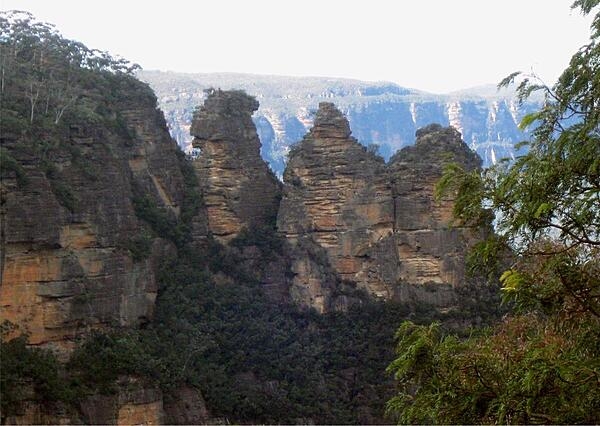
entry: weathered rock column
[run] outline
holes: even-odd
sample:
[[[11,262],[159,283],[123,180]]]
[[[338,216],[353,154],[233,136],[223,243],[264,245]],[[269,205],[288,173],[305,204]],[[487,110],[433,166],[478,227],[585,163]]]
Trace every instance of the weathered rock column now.
[[[251,118],[253,112],[258,109],[258,101],[241,91],[228,91],[214,90],[208,96],[203,105],[196,111],[190,131],[194,137],[193,146],[201,150],[200,156],[193,162],[204,193],[204,199],[208,214],[209,229],[218,240],[226,243],[235,237],[243,227],[274,223],[280,199],[280,183],[260,155],[260,141]]]
[[[479,230],[450,226],[454,201],[451,197],[440,200],[434,200],[434,187],[448,161],[455,161],[470,169],[480,167],[481,161],[475,153],[471,152],[455,129],[432,125],[418,131],[416,144],[397,153],[387,166],[380,158],[351,137],[348,121],[332,103],[320,103],[313,127],[300,143],[292,149],[284,176],[285,186],[278,217],[278,228],[294,249],[292,264],[293,279],[290,296],[299,304],[313,307],[321,312],[333,309],[343,309],[358,296],[355,291],[362,290],[375,299],[427,302],[442,308],[456,304],[456,288],[464,283],[464,260],[467,249],[476,240]]]
[[[452,127],[444,128],[438,124],[433,124],[417,131],[415,145],[404,148],[391,158],[388,166],[391,174],[394,202],[395,218],[395,241],[399,257],[399,285],[396,290],[397,298],[404,300],[414,299],[441,306],[447,306],[453,303],[456,295],[453,289],[465,283],[465,255],[469,247],[475,240],[480,231],[458,226],[451,226],[454,200],[451,196],[440,200],[434,200],[435,185],[442,175],[445,164],[452,162],[457,162],[468,170],[472,170],[481,167],[481,159],[462,141],[460,133]]]
[[[294,259],[293,268],[295,275],[293,287],[294,297],[298,302],[316,307],[320,311],[325,311],[338,301],[332,300],[332,294],[336,293],[340,286],[333,283],[324,269],[331,268],[341,282],[347,282],[376,296],[388,298],[391,289],[382,278],[388,265],[383,262],[373,263],[369,253],[377,243],[393,233],[393,202],[383,159],[368,151],[352,137],[347,119],[332,103],[320,103],[314,126],[299,144],[292,149],[284,176],[285,188],[278,218],[278,229],[295,247],[307,249],[312,254]]]

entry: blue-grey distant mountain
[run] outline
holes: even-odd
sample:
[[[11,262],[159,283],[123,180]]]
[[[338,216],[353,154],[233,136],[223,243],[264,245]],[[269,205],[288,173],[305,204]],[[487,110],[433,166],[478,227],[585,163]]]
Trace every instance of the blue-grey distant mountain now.
[[[414,142],[416,129],[437,122],[443,126],[452,125],[460,131],[466,143],[482,157],[486,166],[504,157],[514,157],[515,151],[514,144],[526,138],[525,134],[518,129],[518,124],[524,115],[539,108],[540,102],[534,99],[519,106],[513,92],[505,90],[498,92],[493,85],[478,87],[443,95],[439,95],[402,87],[388,82],[369,82],[347,79],[316,77],[291,77],[226,73],[189,74],[171,72],[143,71],[138,76],[149,83],[156,93],[174,138],[182,148],[187,149],[191,140],[189,129],[194,108],[202,103],[205,96],[204,90],[209,88],[240,89],[256,97],[261,105],[254,118],[262,144],[262,155],[276,173],[281,176],[290,146],[300,140],[311,126],[318,103],[325,100],[332,102],[348,117],[354,137],[366,145],[377,144],[381,155],[387,160],[397,150]]]

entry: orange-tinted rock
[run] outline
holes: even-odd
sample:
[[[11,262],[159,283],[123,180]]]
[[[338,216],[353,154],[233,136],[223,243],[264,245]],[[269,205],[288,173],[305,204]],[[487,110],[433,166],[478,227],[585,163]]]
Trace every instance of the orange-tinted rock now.
[[[417,139],[414,146],[405,148],[392,157],[389,164],[395,207],[395,240],[399,256],[399,278],[404,285],[440,284],[448,289],[440,291],[446,295],[440,299],[439,295],[425,301],[447,305],[453,303],[454,294],[447,290],[464,284],[464,258],[469,246],[481,235],[479,230],[451,226],[454,200],[450,197],[439,200],[434,200],[434,188],[442,174],[444,165],[449,162],[457,162],[468,170],[479,168],[482,160],[469,149],[461,139],[460,133],[451,127],[445,128],[439,125],[433,124],[417,131]]]
[[[184,181],[181,169],[182,159],[175,142],[170,138],[162,113],[156,109],[156,101],[149,89],[139,82],[129,81],[114,95],[120,101],[105,106],[119,119],[120,127],[104,124],[73,124],[62,134],[53,135],[43,162],[36,146],[45,141],[31,138],[25,135],[2,135],[2,146],[23,168],[28,182],[19,182],[14,175],[4,174],[0,183],[0,220],[2,228],[0,247],[1,274],[0,295],[0,320],[8,320],[20,327],[16,332],[29,332],[29,343],[53,346],[65,355],[72,347],[72,339],[93,329],[101,329],[113,326],[136,326],[152,318],[157,290],[156,274],[159,261],[175,247],[158,238],[152,238],[150,256],[134,261],[128,248],[141,233],[149,234],[148,225],[136,217],[133,199],[140,196],[148,198],[167,214],[175,218],[180,212],[184,197]],[[207,233],[202,228],[203,219],[198,217],[196,234]]]
[[[280,195],[280,184],[260,155],[260,142],[251,115],[258,107],[258,101],[240,91],[225,91],[217,90],[211,92],[195,114],[190,133],[194,136],[193,146],[200,149],[201,153],[194,164],[204,195],[204,200],[207,210],[209,230],[220,242],[227,242],[234,238],[242,228],[272,223],[276,217]]]
[[[314,306],[318,304],[318,310],[326,310],[336,285],[332,280],[332,272],[340,279],[356,282],[358,288],[368,291],[381,285],[378,268],[382,265],[372,264],[365,254],[382,238],[393,232],[393,203],[390,185],[383,160],[367,150],[351,137],[348,122],[331,103],[321,103],[315,119],[314,127],[291,152],[284,176],[285,186],[278,218],[278,228],[298,251],[294,256],[294,284],[296,297],[300,303]],[[322,258],[312,261],[303,258],[320,251]],[[325,275],[321,269],[328,267],[331,273]],[[373,273],[363,273],[372,269]]]
[[[133,392],[127,392],[118,399],[123,400],[119,406],[117,414],[117,425],[159,425],[164,424],[164,417],[162,393],[154,390],[144,389],[140,389]]]
[[[469,168],[479,167],[480,159],[468,149],[454,129],[434,125],[417,132],[416,146],[406,148],[394,156],[388,165],[352,138],[347,120],[331,103],[321,103],[312,129],[297,146],[292,149],[284,176],[285,186],[278,217],[278,229],[294,248],[292,270],[294,274],[292,296],[300,304],[311,306],[323,312],[341,305],[336,300],[344,283],[350,284],[350,289],[361,289],[374,297],[388,300],[414,298],[443,306],[453,304],[453,292],[446,290],[461,285],[464,277],[464,254],[473,237],[470,229],[450,228],[453,200],[436,201],[433,196],[435,183],[441,175],[445,161],[457,161]],[[414,286],[439,285],[440,291],[436,297],[428,298],[421,290],[413,291]]]
[[[199,390],[186,386],[178,389],[173,392],[175,396],[165,397],[164,406],[165,420],[166,424],[196,425],[203,424],[215,424],[216,422],[211,417],[203,397]]]

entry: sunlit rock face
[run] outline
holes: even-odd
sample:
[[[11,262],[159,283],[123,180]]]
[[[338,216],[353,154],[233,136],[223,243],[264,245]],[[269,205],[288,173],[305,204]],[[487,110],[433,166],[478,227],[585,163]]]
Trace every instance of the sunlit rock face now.
[[[440,306],[449,306],[455,302],[453,289],[463,283],[465,250],[473,240],[472,229],[450,228],[453,200],[448,198],[438,201],[433,198],[434,185],[441,175],[443,164],[449,161],[456,161],[468,168],[480,167],[481,161],[464,143],[456,129],[432,125],[418,131],[416,146],[403,149],[386,165],[383,159],[361,145],[351,136],[348,121],[332,103],[320,103],[311,131],[291,150],[284,176],[284,191],[278,217],[278,229],[295,250],[292,260],[292,298],[302,305],[311,306],[322,312],[345,307],[360,290],[375,298],[387,300],[420,300]]]
[[[199,149],[200,153],[194,164],[199,180],[204,192],[204,199],[207,210],[209,228],[215,238],[222,242],[227,242],[236,237],[242,228],[257,225],[272,223],[276,217],[280,196],[280,183],[260,156],[260,142],[251,115],[258,107],[258,102],[253,98],[240,91],[225,91],[217,90],[212,92],[195,114],[190,133],[194,136],[193,146]]]

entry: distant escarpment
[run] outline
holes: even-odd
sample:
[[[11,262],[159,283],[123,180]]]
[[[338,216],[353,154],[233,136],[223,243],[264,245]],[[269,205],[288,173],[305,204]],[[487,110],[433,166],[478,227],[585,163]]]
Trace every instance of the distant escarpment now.
[[[478,236],[480,230],[451,226],[453,199],[434,200],[435,182],[441,177],[443,165],[449,161],[457,162],[469,169],[479,168],[482,160],[465,145],[456,129],[432,125],[417,131],[417,143],[400,151],[386,165],[383,159],[361,145],[351,136],[348,121],[332,103],[320,103],[312,130],[291,150],[284,176],[284,190],[278,216],[278,229],[293,248],[291,297],[302,305],[311,306],[321,312],[345,308],[364,293],[381,300],[420,301],[447,308],[457,302],[455,289],[464,283],[464,259],[467,248]]]
[[[203,90],[210,87],[219,87],[223,89],[241,89],[260,100],[260,107],[253,117],[262,143],[261,154],[278,176],[282,176],[290,148],[312,127],[319,101],[333,102],[347,117],[353,130],[353,134],[363,145],[378,144],[383,157],[387,160],[400,149],[413,144],[415,131],[431,123],[439,123],[444,126],[450,125],[459,130],[466,144],[481,156],[486,167],[505,157],[511,158],[523,152],[514,145],[528,137],[528,132],[520,130],[518,125],[524,115],[538,110],[543,104],[542,99],[534,96],[520,103],[513,90],[497,90],[496,85],[484,86],[446,94],[434,94],[399,86],[390,82],[374,82],[322,77],[295,77],[226,73],[187,74],[171,72],[143,71],[139,75],[142,80],[147,81],[156,92],[173,136],[183,148],[189,148],[191,141],[189,130],[194,108],[203,97]]]

